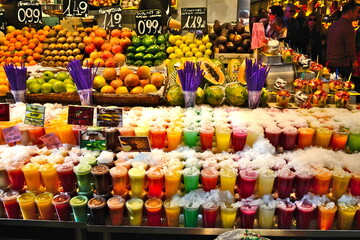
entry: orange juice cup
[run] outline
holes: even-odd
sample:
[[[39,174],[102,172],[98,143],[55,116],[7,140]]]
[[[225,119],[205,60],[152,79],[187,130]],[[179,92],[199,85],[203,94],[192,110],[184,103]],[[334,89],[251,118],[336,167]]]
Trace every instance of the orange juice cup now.
[[[28,163],[22,167],[22,170],[24,174],[27,185],[28,190],[31,191],[38,193],[41,191],[41,178],[39,170],[39,165],[35,163]]]
[[[58,136],[57,128],[57,124],[49,123],[48,123],[44,125],[45,134],[53,133],[57,135]]]
[[[123,213],[125,202],[125,201],[122,197],[118,196],[115,196],[107,200],[107,205],[109,209],[109,213],[112,226],[113,225],[121,225],[123,221]]]
[[[165,194],[166,198],[170,198],[175,195],[178,191],[180,186],[181,176],[182,175],[180,171],[177,171],[173,170],[175,171],[170,171],[165,173],[165,184],[164,182],[165,188]]]
[[[60,125],[62,126],[58,126],[56,130],[57,130],[58,135],[61,142],[64,143],[75,145],[77,144],[77,142],[71,125]]]
[[[52,205],[53,194],[49,192],[45,192],[40,194],[35,197],[35,202],[39,210],[40,215],[42,220],[53,220],[54,218],[54,214],[55,210],[53,204]]]
[[[298,131],[298,146],[299,148],[303,148],[311,146],[312,144],[315,131],[313,128],[299,128]]]
[[[126,126],[125,128],[125,126],[119,129],[119,131],[121,136],[135,136],[134,127],[130,126]]]
[[[181,207],[174,205],[171,204],[171,199],[169,199],[164,202],[164,205],[166,217],[168,227],[178,227],[179,225],[179,219]]]
[[[331,173],[328,171],[320,171],[314,176],[313,181],[313,193],[317,195],[326,195],[329,191],[331,180]]]
[[[127,191],[126,187],[127,179],[127,168],[122,166],[116,166],[110,169],[110,174],[112,178],[113,187],[114,195],[118,195],[123,196]]]
[[[316,129],[316,137],[315,141],[317,146],[324,148],[328,148],[328,147],[330,143],[331,138],[333,134],[333,131],[331,129],[327,128],[320,128]]]
[[[57,194],[59,191],[59,181],[56,169],[54,165],[55,164],[47,163],[46,164],[40,165],[40,171],[43,182],[46,188],[46,191],[51,193],[53,194]]]
[[[348,138],[350,132],[347,130],[339,130],[334,132],[332,136],[331,142],[331,146],[334,151],[338,150],[342,150],[345,148]]]
[[[167,137],[168,151],[170,151],[174,150],[180,145],[182,136],[182,130],[179,128],[172,127],[167,130]]]
[[[334,203],[334,206],[329,207],[325,205],[322,205],[318,207],[318,226],[320,230],[330,230],[332,226],[336,211],[337,211],[337,207]]]

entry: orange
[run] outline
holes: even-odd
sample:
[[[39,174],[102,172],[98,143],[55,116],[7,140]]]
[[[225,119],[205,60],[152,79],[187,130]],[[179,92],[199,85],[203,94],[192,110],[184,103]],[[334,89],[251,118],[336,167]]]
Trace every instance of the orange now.
[[[41,56],[40,53],[35,52],[33,55],[33,58],[36,60],[38,60],[40,57]]]
[[[23,37],[22,35],[17,35],[16,38],[18,41],[21,41]]]
[[[6,46],[8,46],[10,42],[7,40],[4,42],[5,47]]]
[[[3,45],[5,43],[6,39],[6,37],[0,37],[0,44]]]
[[[12,33],[10,33],[6,35],[6,39],[9,40],[13,38],[14,36],[14,34]]]
[[[42,35],[43,35],[44,31],[45,30],[41,29],[39,30],[38,30],[37,34]]]
[[[44,31],[50,31],[51,30],[50,26],[45,26],[43,27]]]
[[[32,66],[36,65],[38,63],[34,60],[33,60],[29,62],[29,65]]]
[[[1,77],[0,80],[0,85],[8,85],[9,87],[9,83],[7,79],[3,77]]]
[[[33,37],[31,33],[27,32],[26,34],[25,32],[25,37],[30,40],[31,38],[32,40],[32,36]]]
[[[44,31],[43,35],[46,36],[48,36],[49,32],[48,30],[44,30]]]
[[[10,91],[10,88],[6,85],[0,85],[0,96],[5,96],[6,94],[6,93]]]
[[[17,56],[14,56],[12,59],[13,62],[15,63],[20,62],[21,58]]]
[[[4,52],[3,56],[8,57],[6,58],[10,57],[10,52],[6,51],[8,52]]]
[[[15,49],[19,50],[23,47],[22,46],[21,42],[16,42],[15,45]]]
[[[38,39],[39,35],[36,33],[34,34],[33,35],[33,39]]]
[[[22,47],[23,52],[24,50],[25,52],[28,48],[28,46],[24,45]]]
[[[16,38],[12,38],[8,41],[10,41],[10,43],[16,43],[17,41],[17,39]]]
[[[34,50],[34,52],[38,53],[42,53],[42,48],[40,47],[36,47]]]
[[[28,46],[28,49],[35,49],[36,45],[35,43],[31,42],[30,42]],[[31,41],[31,40],[30,39],[30,41]]]
[[[46,40],[46,36],[44,35],[40,35],[39,37],[39,41],[42,42],[44,42]]]
[[[21,57],[25,55],[25,52],[23,51],[19,51],[15,53],[15,55]]]
[[[15,50],[15,46],[10,46],[9,48],[9,52],[11,52]]]
[[[28,56],[26,59],[26,61],[30,63],[30,62],[34,60],[35,59],[31,56]]]
[[[34,52],[32,49],[28,49],[25,51],[25,55],[32,56]]]
[[[35,43],[33,44],[37,45],[39,44],[39,40],[37,39],[32,39],[28,41],[30,42],[28,43]]]

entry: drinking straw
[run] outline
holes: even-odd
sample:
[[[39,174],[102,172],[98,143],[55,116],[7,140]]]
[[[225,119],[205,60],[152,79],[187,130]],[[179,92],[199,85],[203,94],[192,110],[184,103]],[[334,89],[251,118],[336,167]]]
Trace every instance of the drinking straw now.
[[[26,88],[27,73],[27,69],[24,62],[22,62],[20,67],[19,68],[13,64],[7,64],[7,62],[4,66],[4,69],[9,82],[12,90],[25,90]]]
[[[67,69],[68,71],[72,77],[76,85],[78,90],[91,89],[92,89],[93,81],[96,74],[99,66],[94,67],[96,68],[91,67],[89,68],[90,67],[83,68],[80,60],[73,60],[68,64]]]
[[[338,80],[338,68],[336,68],[336,78],[334,79]]]
[[[264,66],[262,66],[261,62],[260,62],[256,60],[254,62],[250,59],[246,58],[246,74],[247,86],[248,90],[253,91],[261,91],[265,84],[266,78],[268,74],[270,69],[268,65]]]
[[[196,91],[200,85],[201,81],[203,77],[203,71],[200,67],[199,63],[196,64],[192,62],[186,61],[184,65],[184,69],[177,70],[182,87],[183,92],[184,91]]]
[[[352,76],[352,72],[351,72],[348,79],[348,82],[350,82]]]

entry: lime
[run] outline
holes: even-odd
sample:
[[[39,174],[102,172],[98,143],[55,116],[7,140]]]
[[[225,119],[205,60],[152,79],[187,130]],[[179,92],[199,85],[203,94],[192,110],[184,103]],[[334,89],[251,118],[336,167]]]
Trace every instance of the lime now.
[[[51,93],[53,89],[53,84],[49,82],[42,84],[41,87],[41,93]]]
[[[66,84],[61,81],[58,81],[54,83],[53,88],[54,92],[58,93],[62,92],[66,92]]]
[[[28,89],[31,94],[32,93],[40,93],[41,91],[41,85],[38,83],[34,82],[32,83],[28,86]]]

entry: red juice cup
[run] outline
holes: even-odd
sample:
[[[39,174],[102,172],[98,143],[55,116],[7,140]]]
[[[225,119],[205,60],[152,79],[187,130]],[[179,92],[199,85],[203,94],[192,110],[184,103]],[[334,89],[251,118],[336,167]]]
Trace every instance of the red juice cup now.
[[[235,152],[242,151],[244,148],[246,142],[247,134],[247,130],[243,128],[233,128],[232,137],[232,144],[234,151]]]
[[[0,189],[3,189],[8,187],[10,182],[9,181],[8,175],[5,169],[5,165],[2,163],[0,163]]]
[[[342,150],[345,148],[349,135],[350,131],[345,129],[342,129],[334,131],[332,136],[330,145],[334,151],[338,150]]]
[[[290,229],[292,224],[292,221],[295,209],[296,209],[296,204],[289,201],[283,201],[278,207],[278,228],[281,229]]]
[[[311,146],[312,144],[315,131],[315,129],[311,128],[299,128],[298,131],[298,148],[303,148]]]
[[[321,230],[330,230],[333,224],[333,221],[337,210],[337,206],[333,203],[332,202],[333,206],[326,205],[322,205],[318,207],[318,228]]]
[[[352,176],[350,182],[350,194],[354,196],[360,196],[360,174],[352,174]]]
[[[247,169],[245,170],[241,170],[240,173],[240,181],[239,186],[240,194],[242,198],[247,198],[254,194],[256,182],[257,176],[258,178],[258,173],[252,170]]]
[[[88,207],[90,210],[90,211],[92,218],[93,224],[98,225],[103,225],[105,224],[106,206],[106,199],[102,197],[94,197],[88,201]]]
[[[271,126],[273,127],[267,127],[265,130],[265,136],[275,148],[276,149],[279,145],[280,141],[281,129],[275,126]]]
[[[153,167],[149,169],[146,174],[148,182],[148,188],[149,186],[148,195],[151,197],[161,197],[164,180],[164,175],[161,170],[162,169],[155,167]]]
[[[297,142],[298,130],[294,127],[286,127],[288,128],[283,129],[283,143],[282,143],[284,150],[294,150]]]
[[[148,226],[161,226],[161,217],[162,213],[161,212],[163,203],[160,199],[156,198],[150,198],[152,199],[149,199],[145,202],[145,206],[147,214]]]
[[[60,165],[56,168],[56,169],[64,192],[73,192],[76,188],[76,176],[74,172],[74,168],[73,164],[69,163],[65,163]]]
[[[70,195],[67,193],[60,193],[53,198],[52,202],[55,208],[57,216],[59,221],[70,221],[71,219],[70,214],[71,210],[69,202],[70,202]]]
[[[154,148],[162,149],[165,147],[166,133],[165,129],[160,127],[158,128],[151,128],[150,132],[151,142],[151,147]]]
[[[277,184],[278,194],[278,198],[283,199],[290,197],[291,192],[292,194],[293,185],[293,181],[295,177],[295,173],[289,170],[287,171],[279,172],[277,178]]]
[[[17,201],[17,197],[21,196],[20,195],[19,192],[12,190],[11,191],[3,193],[0,198],[3,203],[7,216],[10,219],[20,219],[20,207]]]
[[[34,126],[28,128],[28,131],[30,139],[33,145],[40,145],[44,143],[39,139],[39,138],[46,134],[45,133],[44,127]]]
[[[311,203],[306,200],[302,201],[297,201],[296,203],[298,211],[296,215],[296,225],[297,229],[308,229],[313,215],[313,213],[316,207]]]
[[[23,163],[19,162],[14,162],[6,165],[5,168],[6,172],[7,172],[10,183],[10,188],[16,191],[23,191],[25,182],[25,178],[24,174],[21,169],[23,165]]]
[[[125,202],[125,201],[122,197],[118,196],[115,196],[107,200],[107,204],[109,211],[111,225],[121,225],[123,221],[123,213]]]
[[[208,228],[214,228],[216,227],[216,223],[219,206],[211,204],[205,204],[202,206],[203,212],[203,227]]]
[[[306,173],[304,174],[297,174],[295,178],[295,194],[297,199],[301,199],[304,195],[308,193],[310,189],[313,177],[313,175],[307,175]]]
[[[201,175],[202,187],[204,191],[209,191],[217,188],[217,184],[219,173],[215,168],[206,168],[201,171]]]
[[[240,207],[240,228],[251,229],[253,228],[254,222],[254,221],[258,207],[257,205],[244,205]]]
[[[214,133],[214,128],[211,126],[206,126],[200,129],[200,135],[201,149],[204,151],[209,149],[210,151],[212,148]]]
[[[127,191],[126,187],[127,181],[127,168],[122,166],[116,166],[110,169],[110,173],[112,180],[113,189],[114,195],[118,195],[123,196]]]
[[[312,186],[314,195],[326,195],[329,191],[331,180],[331,175],[330,171],[326,170],[319,170],[315,176],[314,175]]]

